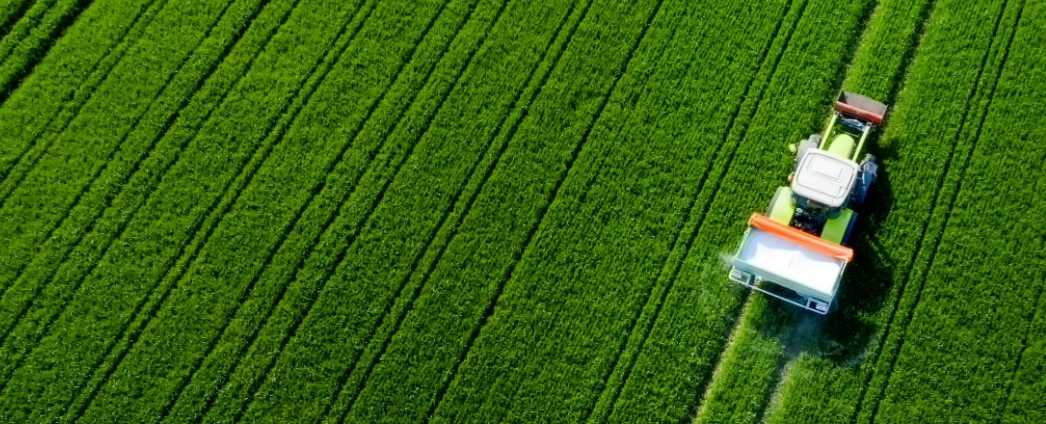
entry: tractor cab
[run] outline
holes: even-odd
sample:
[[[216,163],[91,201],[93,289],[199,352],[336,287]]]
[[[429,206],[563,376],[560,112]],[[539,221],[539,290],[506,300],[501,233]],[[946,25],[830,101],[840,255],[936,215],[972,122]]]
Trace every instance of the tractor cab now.
[[[829,208],[838,208],[846,204],[849,199],[860,172],[860,166],[851,160],[836,155],[824,150],[810,150],[799,160],[791,185],[791,190],[795,195]],[[841,133],[837,138],[849,136]]]

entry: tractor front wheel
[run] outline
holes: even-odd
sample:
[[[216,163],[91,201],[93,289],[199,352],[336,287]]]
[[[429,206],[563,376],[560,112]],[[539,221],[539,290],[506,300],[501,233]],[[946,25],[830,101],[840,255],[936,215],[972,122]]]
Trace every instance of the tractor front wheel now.
[[[811,135],[807,138],[800,141],[796,149],[796,153],[795,160],[797,164],[801,160],[808,150],[814,149],[818,148],[821,139],[821,135],[816,133]]]

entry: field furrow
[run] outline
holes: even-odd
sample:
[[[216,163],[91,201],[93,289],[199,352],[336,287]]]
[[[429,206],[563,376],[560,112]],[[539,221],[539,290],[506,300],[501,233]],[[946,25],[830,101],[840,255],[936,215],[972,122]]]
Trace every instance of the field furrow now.
[[[331,357],[314,357],[327,363],[316,363],[301,351],[303,343],[319,343],[322,338],[338,344],[358,340],[360,350],[384,314],[383,304],[394,301],[396,274],[407,271],[408,261],[419,251],[439,216],[435,213],[409,218],[389,211],[438,211],[451,207],[446,203],[475,170],[487,145],[479,142],[498,125],[524,81],[525,72],[513,72],[513,68],[536,66],[542,52],[533,49],[521,57],[496,54],[513,45],[536,47],[546,43],[560,19],[548,19],[565,13],[566,6],[533,5],[512,4],[498,8],[496,23],[480,41],[481,48],[469,51],[463,73],[453,77],[448,88],[437,98],[425,100],[429,109],[419,117],[412,111],[406,125],[398,126],[391,136],[397,149],[382,155],[379,167],[371,168],[360,184],[359,199],[350,199],[345,216],[339,216],[319,248],[296,273],[294,283],[274,312],[275,316],[256,340],[222,394],[242,393],[233,400],[214,403],[222,408],[210,410],[209,419],[273,419],[303,413],[301,407],[286,400],[303,398],[295,392],[312,392],[306,414],[318,420],[336,393],[339,378],[358,361],[359,351],[348,349]],[[358,322],[317,328],[316,318],[333,319],[332,313],[349,315]],[[497,103],[480,107],[462,102],[479,93]],[[371,295],[343,294],[346,289],[376,290],[367,286],[388,284],[387,288]],[[382,258],[402,260],[402,265],[366,265],[365,261],[378,261]],[[292,387],[271,384],[286,378],[311,383]],[[498,72],[476,73],[476,66],[500,68]],[[303,367],[287,368],[283,361],[295,358]],[[365,273],[390,273],[387,278],[368,278]],[[311,367],[323,367],[331,371],[315,374]],[[309,373],[312,377],[290,376],[286,373]],[[389,243],[374,243],[387,235]],[[361,271],[344,274],[350,267]],[[389,219],[409,219],[392,224]],[[517,89],[503,90],[507,83]],[[419,186],[416,181],[431,181]],[[405,234],[411,239],[396,239]]]
[[[23,41],[29,38],[34,29],[47,17],[51,9],[55,7],[59,0],[43,0],[31,2],[16,20],[13,22],[0,40],[0,59],[6,62]]]
[[[597,12],[589,16],[592,2],[576,8],[570,18],[570,30],[565,32],[557,42],[555,57],[551,59],[547,51],[540,82],[530,87],[527,103],[513,114],[513,124],[500,134],[491,134],[492,142],[497,135],[496,149],[493,142],[487,153],[488,157],[494,155],[486,164],[482,177],[475,181],[464,207],[456,207],[453,226],[441,229],[438,235],[441,246],[433,255],[426,255],[427,265],[419,272],[404,276],[404,282],[413,286],[410,297],[398,305],[400,310],[397,320],[386,333],[385,340],[377,353],[369,352],[372,359],[366,371],[356,378],[356,386],[367,384],[362,393],[355,387],[356,395],[351,397],[344,407],[338,421],[344,421],[347,417],[354,421],[379,419],[374,413],[385,408],[374,405],[375,401],[382,403],[391,396],[403,396],[399,393],[384,393],[390,387],[384,384],[386,376],[372,376],[377,373],[389,372],[389,369],[377,368],[376,360],[391,361],[390,357],[399,353],[394,350],[393,339],[405,325],[412,325],[407,314],[415,307],[434,272],[447,260],[447,254],[458,255],[457,251],[447,249],[455,240],[466,218],[473,215],[473,208],[490,208],[490,204],[483,200],[478,204],[476,199],[486,199],[491,189],[505,194],[502,180],[496,172],[504,164],[517,160],[520,140],[517,136],[532,137],[532,116],[545,116],[560,107],[558,102],[568,102],[571,96],[566,95],[559,99],[549,98],[547,90],[557,89],[561,82],[562,74],[556,79],[551,77],[564,69],[578,66],[561,61],[564,56],[571,56],[570,49],[576,49],[578,45],[585,45],[586,30],[584,25],[594,25],[606,16]],[[448,375],[430,374],[424,376],[425,400],[409,410],[398,411],[395,416],[399,419],[429,419],[451,379]],[[518,237],[534,231],[514,224],[514,234],[518,230]],[[563,157],[565,151],[552,155],[548,150],[538,150],[548,156],[546,160]],[[570,144],[558,145],[550,142],[548,147],[566,149]],[[472,307],[479,313],[483,304],[476,302]],[[456,368],[457,363],[445,362],[444,366]],[[374,386],[380,384],[378,396],[374,395]],[[525,164],[530,169],[540,169],[531,164]],[[612,75],[601,75],[607,82]],[[536,178],[542,175],[535,172],[530,177]],[[453,357],[448,355],[441,359],[449,361]],[[556,189],[550,193],[546,192],[544,196],[554,195]],[[559,119],[567,119],[568,115],[560,115]],[[565,160],[571,161],[577,156],[572,156]],[[473,331],[472,338],[478,330],[477,326]],[[415,387],[413,396],[419,396]],[[395,366],[391,370],[404,370]],[[544,172],[555,172],[554,168]],[[502,208],[508,212],[512,208]],[[397,419],[390,416],[385,419]],[[579,122],[585,122],[583,117]]]
[[[38,221],[25,219],[19,229],[24,233],[14,235],[5,247],[15,251],[22,250],[44,252],[17,266],[13,286],[31,295],[24,297],[12,294],[17,312],[6,326],[5,336],[11,331],[52,277],[33,278],[33,269],[25,279],[22,275],[30,265],[54,271],[80,243],[84,234],[90,232],[113,198],[117,197],[128,182],[141,168],[143,162],[152,155],[165,131],[180,114],[186,103],[221,63],[231,48],[253,21],[262,7],[260,2],[248,2],[230,11],[231,2],[225,6],[191,53],[183,58],[153,97],[137,115],[127,121],[128,128],[109,128],[122,133],[107,156],[92,164],[81,149],[100,146],[79,146],[85,139],[76,136],[87,129],[63,135],[61,142],[34,173],[31,179],[66,179],[70,185],[63,191],[44,191],[46,185],[34,180],[35,189],[16,197],[9,206],[17,213],[32,209]],[[105,114],[104,109],[112,110],[113,104],[132,103],[125,98],[99,97],[101,111],[87,109],[87,123],[79,126],[103,125],[96,114]],[[84,161],[85,168],[94,167],[92,175],[67,169],[72,156]],[[94,130],[101,137],[109,137],[111,133]],[[74,181],[82,185],[73,197],[72,191],[77,190]],[[6,309],[11,303],[5,298],[3,305]],[[69,234],[78,234],[70,240],[64,236]],[[54,237],[57,230],[62,232],[58,237]]]
[[[96,63],[87,77],[75,91],[77,97],[63,102],[60,112],[51,116],[40,132],[36,134],[7,170],[4,181],[0,185],[0,207],[7,208],[11,202],[25,201],[13,198],[26,193],[15,193],[20,189],[40,183],[33,178],[39,178],[39,174],[49,170],[36,170],[38,166],[46,167],[53,164],[55,158],[67,153],[62,146],[52,149],[52,143],[68,142],[71,133],[78,135],[77,131],[83,131],[85,126],[91,126],[91,119],[98,120],[97,109],[101,105],[112,107],[114,99],[91,99],[99,88],[102,96],[113,96],[113,85],[128,84],[126,73],[133,64],[123,63],[123,67],[118,67],[129,49],[131,53],[130,61],[142,59],[143,53],[149,53],[149,48],[156,50],[155,46],[146,45],[150,40],[138,40],[156,15],[158,10],[166,6],[166,1],[161,1],[155,9],[152,3],[145,5],[136,16],[128,30],[134,28],[140,18],[145,17],[144,23],[130,40],[121,39],[119,45]],[[175,55],[170,62],[178,64],[173,72],[169,73],[152,100],[144,102],[157,82],[151,80],[141,81],[141,91],[127,91],[125,95],[133,93],[140,97],[136,102],[125,98],[121,100],[130,103],[127,107],[134,108],[142,103],[149,104],[155,103],[159,95],[166,90],[174,76],[190,56],[186,56],[179,64]],[[153,71],[156,64],[149,61],[143,61],[146,70]],[[34,225],[23,225],[17,229],[25,232],[26,226],[30,232],[36,229]],[[147,109],[148,105],[134,120],[130,127],[137,127],[137,121]],[[17,232],[3,233],[4,237],[18,237],[23,235]],[[116,153],[115,147],[102,163],[111,160]],[[128,121],[121,120],[115,129],[121,129],[123,124]],[[57,126],[53,120],[57,117],[63,118]],[[85,118],[76,121],[82,110]],[[92,182],[102,170],[104,166],[95,173]],[[41,238],[36,234],[40,240],[46,240],[50,235]],[[123,140],[117,137],[120,141],[114,145],[119,146]],[[88,161],[85,168],[92,169]],[[40,189],[54,189],[51,187],[43,187]],[[177,55],[177,50],[169,52]],[[198,46],[188,49],[194,51]],[[155,33],[146,35],[155,37]],[[109,145],[99,143],[101,147]],[[77,196],[83,195],[83,190]]]
[[[437,32],[440,41],[452,37],[436,57],[420,61],[439,59],[440,63],[430,62],[421,82],[414,81],[423,75],[413,66],[404,78],[412,83],[393,86],[392,96],[385,98],[396,106],[374,104],[368,112],[368,117],[348,136],[358,147],[344,152],[322,184],[314,188],[309,207],[304,210],[297,229],[289,234],[276,253],[264,274],[258,274],[252,284],[254,288],[222,331],[221,339],[215,339],[202,363],[193,364],[192,381],[184,381],[169,405],[172,417],[203,417],[214,405],[219,392],[230,393],[236,390],[248,390],[248,385],[238,385],[228,376],[240,367],[241,361],[269,323],[276,309],[287,295],[293,297],[300,295],[291,284],[317,249],[326,256],[331,245],[328,232],[345,232],[344,221],[338,220],[355,195],[365,174],[372,179],[378,175],[378,182],[389,180],[387,175],[367,173],[379,152],[384,160],[391,154],[407,156],[416,138],[403,139],[398,126],[414,124],[419,118],[418,114],[431,117],[432,111],[421,107],[443,99],[459,76],[453,76],[453,69],[460,71],[472,58],[486,32],[479,29],[492,24],[502,9],[495,4],[484,4],[482,8],[473,2],[464,17],[459,17],[457,30]],[[390,133],[400,135],[395,138],[397,143],[409,142],[406,147],[395,144],[385,147]],[[343,255],[347,246],[341,245],[333,256]],[[230,351],[237,352],[233,360],[227,360]],[[429,82],[419,89],[411,84]],[[191,400],[182,403],[177,400],[187,397]],[[336,237],[354,238],[351,234]],[[367,193],[373,198],[381,194]],[[463,6],[460,2],[452,10]],[[254,381],[261,383],[260,375]]]
[[[858,421],[873,421],[909,325],[925,286],[925,278],[936,257],[949,217],[953,213],[956,199],[978,139],[991,99],[988,89],[994,92],[1010,44],[1009,40],[1015,32],[1019,8],[1007,6],[1018,5],[1023,8],[1023,2],[1005,0],[980,10],[984,17],[983,34],[988,34],[987,29],[992,28],[986,46],[980,55],[980,63],[975,74],[969,73],[972,82],[962,110],[953,114],[958,118],[944,165],[938,177],[927,217],[919,232],[920,236],[911,252],[911,264],[897,290],[896,298],[879,335],[877,351],[870,363],[874,366],[865,377],[865,383],[861,386],[854,414]],[[943,19],[948,19],[947,11],[942,11]]]
[[[66,222],[74,210],[80,213],[74,218],[95,217],[104,210],[104,203],[117,194],[141,159],[148,155],[155,145],[127,143],[130,134],[141,126],[143,118],[156,104],[164,106],[177,99],[163,98],[163,94],[179,97],[192,93],[179,93],[177,89],[197,86],[201,81],[177,81],[185,85],[166,94],[177,74],[191,59],[190,52],[179,60],[176,52],[172,52],[172,63],[158,62],[153,69],[142,67],[148,61],[116,68],[99,94],[69,130],[58,135],[61,139],[33,171],[0,211],[3,220],[21,216],[20,226],[4,228],[5,248],[11,252],[32,253],[40,246],[39,251],[59,254],[25,259],[23,263],[8,263],[15,280],[10,287],[16,289],[4,298],[4,340],[28,311],[50,277],[42,279],[22,278],[32,259],[34,264],[53,270],[66,260],[57,263],[46,261],[56,256],[66,256],[80,241],[63,246],[59,240],[52,239],[57,228]],[[158,35],[155,31],[132,51],[131,59],[155,55],[162,40],[175,38],[170,26],[165,26]],[[217,7],[213,15],[201,12],[201,21],[194,23],[211,29],[227,11],[228,7]],[[144,69],[161,73],[153,79],[142,78],[139,74]],[[127,90],[131,80],[139,82],[141,91]],[[201,37],[188,28],[182,32],[187,37]],[[55,180],[67,182],[62,185],[46,183]],[[199,39],[201,43],[210,35],[208,31]],[[93,187],[104,176],[102,187]],[[93,206],[97,212],[81,212]],[[109,147],[101,140],[112,139]],[[194,22],[186,20],[190,27]]]
[[[626,313],[640,308],[652,281],[628,276],[655,274],[671,246],[672,234],[679,233],[678,213],[686,208],[693,185],[711,159],[740,103],[747,80],[731,80],[731,85],[710,75],[726,76],[745,67],[759,68],[764,47],[784,12],[784,4],[728,30],[714,25],[716,10],[694,16],[668,3],[650,31],[650,50],[638,49],[635,65],[622,80],[623,91],[612,95],[626,100],[613,100],[593,131],[590,145],[582,152],[536,235],[516,268],[508,268],[504,290],[484,328],[447,393],[446,401],[436,411],[436,419],[490,421],[498,417],[533,418],[542,413],[555,415],[559,420],[584,418],[595,402],[632,325]],[[470,305],[462,299],[485,295],[474,288],[484,283],[457,282],[474,262],[482,264],[490,254],[470,251],[438,273],[451,273],[430,296],[447,299],[430,305],[417,314],[418,327],[448,309]],[[690,54],[700,50],[690,43],[705,42],[720,45],[733,34],[732,30],[766,35],[734,48],[746,52],[745,61],[724,72],[725,63],[704,63]],[[678,106],[681,114],[701,103],[693,97],[697,92],[716,100],[717,109],[695,112],[708,127],[687,128],[695,119],[673,114],[663,120],[630,113],[634,110],[654,113],[649,101]],[[421,333],[403,339],[408,348],[412,340],[433,340],[457,319],[451,313]],[[646,192],[633,184],[659,191],[655,201],[633,203],[635,193]],[[646,149],[687,152],[670,158],[639,148],[640,140],[651,143]],[[431,342],[399,355],[408,358],[429,354]],[[642,171],[621,174],[616,161],[637,164]],[[677,66],[653,72],[651,66],[666,66],[661,58],[681,58]],[[521,358],[492,346],[522,345]],[[556,316],[585,317],[582,324],[558,320]],[[514,334],[510,328],[542,328],[532,333]],[[634,228],[633,223],[658,222],[653,228]],[[621,309],[593,315],[592,307]],[[657,92],[655,83],[644,82],[650,74],[666,92]],[[617,275],[611,282],[596,282],[600,275]],[[537,263],[555,264],[554,270],[542,271]],[[687,28],[697,22],[709,22],[709,27]],[[601,210],[601,204],[615,204],[614,210]],[[685,147],[688,143],[705,146],[703,150]],[[417,371],[417,365],[392,364]],[[681,40],[673,38],[677,21]],[[569,390],[575,395],[557,395],[559,390]],[[680,91],[676,78],[688,84]],[[617,257],[622,251],[637,258]],[[651,216],[634,215],[640,210],[649,212]],[[488,296],[498,297],[495,285]],[[583,370],[569,364],[588,364]],[[658,134],[648,141],[642,134]],[[608,302],[606,297],[629,299]],[[737,10],[721,10],[728,14],[737,15]],[[592,391],[577,392],[579,385]],[[647,239],[659,244],[658,248],[648,244]],[[556,243],[577,247],[559,248]],[[505,248],[479,250],[498,252]],[[401,381],[404,377],[382,379]],[[612,259],[596,259],[607,254]],[[592,322],[602,316],[606,321]]]
[[[20,91],[0,113],[4,114],[5,127],[7,138],[0,156],[0,204],[5,203],[18,184],[49,147],[56,134],[62,133],[117,63],[122,60],[128,49],[150,24],[157,13],[167,3],[163,0],[159,2],[101,2],[85,12],[80,24],[69,28],[70,35],[55,46],[56,53],[53,60],[44,59],[35,74],[28,77]],[[97,29],[94,25],[102,25],[114,31],[110,32]],[[124,14],[113,13],[114,7],[128,12]],[[3,282],[13,280],[6,272]],[[40,101],[39,94],[44,94],[46,101]],[[113,39],[96,38],[107,35]]]
[[[187,151],[172,162],[156,190],[148,194],[144,207],[133,207],[127,221],[105,223],[116,226],[115,237],[104,240],[103,258],[86,262],[68,262],[57,279],[73,281],[73,290],[58,297],[69,299],[61,307],[42,305],[44,322],[41,330],[31,333],[42,340],[28,355],[21,355],[13,368],[17,369],[0,402],[20,407],[2,407],[12,417],[54,414],[56,404],[64,404],[73,388],[94,370],[89,366],[109,351],[145,304],[150,294],[180,262],[188,261],[193,255],[183,256],[188,251],[199,251],[190,243],[212,229],[226,196],[237,193],[271,149],[273,140],[270,136],[292,104],[301,103],[308,78],[317,69],[351,21],[353,7],[330,9],[335,5],[311,4],[292,13],[287,25],[273,37],[260,54],[249,56],[252,70],[242,79],[234,75],[236,95],[225,97],[216,114],[220,120],[208,120],[203,128],[188,131],[192,140]],[[92,300],[103,293],[111,301],[103,305]],[[248,125],[261,117],[267,117],[268,125]],[[150,238],[158,243],[140,244],[131,241]],[[50,378],[39,378],[38,369],[47,369]],[[41,403],[33,403],[23,399],[36,399]],[[69,344],[70,339],[84,342]]]
[[[314,62],[290,97],[291,101],[283,106],[265,131],[262,143],[258,148],[239,169],[235,179],[229,180],[219,196],[215,198],[203,215],[199,216],[189,232],[191,236],[179,249],[173,260],[148,296],[141,298],[128,319],[120,329],[117,335],[92,367],[95,378],[94,389],[89,392],[77,411],[77,421],[97,395],[102,386],[112,375],[131,349],[137,342],[142,333],[174,290],[176,284],[184,279],[190,266],[196,263],[205,245],[210,241],[218,227],[254,180],[263,164],[267,163],[273,151],[282,146],[287,129],[296,122],[304,106],[309,103],[319,84],[323,82],[334,63],[354,40],[359,31],[374,10],[373,3],[364,3],[351,14],[352,19],[345,20],[338,31]],[[81,384],[76,391],[84,395],[85,384]]]
[[[96,419],[102,417],[119,421],[138,419],[119,415],[131,411],[148,416],[160,413],[170,390],[182,377],[170,371],[182,372],[215,341],[236,311],[237,302],[251,294],[259,272],[269,266],[275,255],[310,203],[310,196],[320,193],[325,176],[350,147],[351,136],[324,143],[322,121],[338,115],[342,124],[358,132],[395,81],[407,77],[399,72],[406,68],[414,50],[431,30],[453,34],[457,19],[469,9],[466,4],[457,4],[443,17],[444,2],[427,4],[429,14],[422,14],[418,3],[380,5],[368,21],[382,24],[365,25],[350,47],[338,56],[349,59],[335,66],[279,145],[219,225],[199,255],[165,301],[150,312],[142,334],[122,362],[110,365],[115,369],[111,379],[107,379],[94,407],[88,410],[85,418]],[[358,98],[369,90],[372,101],[358,104],[359,109],[333,110],[330,105],[345,104],[343,95]],[[131,398],[124,393],[147,389],[156,390],[153,397],[137,396],[133,405],[121,404]],[[161,347],[168,343],[194,347],[196,351],[183,350],[176,356]],[[285,207],[281,214],[257,206],[275,199]],[[311,169],[288,165],[287,157],[317,165]],[[410,62],[410,72],[432,67],[423,62]],[[192,315],[198,318],[190,325],[170,317]],[[374,65],[353,73],[352,63],[369,63]],[[145,378],[158,364],[166,364],[155,378]],[[408,18],[402,8],[409,5],[416,13]],[[393,26],[391,16],[405,16],[404,20]],[[250,240],[236,236],[243,233],[255,234]],[[409,87],[398,91],[408,94],[418,89]],[[245,276],[241,284],[232,284],[237,276]],[[424,59],[433,62],[439,59],[438,54]],[[449,42],[449,37],[441,37],[439,42]],[[388,68],[400,69],[390,74]],[[369,58],[367,54],[382,55]]]
[[[1046,272],[1042,276],[1034,304],[1036,308],[1031,311],[1018,356],[1011,372],[1011,376],[1006,385],[1006,393],[999,414],[999,422],[1010,423],[1035,423],[1046,420],[1046,403],[1040,395],[1046,386],[1046,381],[1042,377],[1046,371],[1046,316],[1046,302],[1043,295],[1046,290]],[[1046,252],[1046,230],[1039,238],[1039,252]],[[1036,209],[1041,214],[1045,205],[1040,200],[1040,204]],[[1046,257],[1040,257],[1040,264],[1046,264]],[[1040,169],[1040,175],[1046,175],[1046,169]],[[1039,190],[1042,190],[1043,181],[1040,177]],[[1039,161],[1046,164],[1046,156]]]
[[[91,146],[81,146],[75,134],[65,135],[65,143],[58,145],[48,168],[39,168],[38,185],[11,207],[35,211],[43,222],[35,222],[39,226],[47,225],[46,218],[55,219],[64,206],[51,204],[65,196],[72,197],[72,205],[67,206],[60,219],[47,230],[46,239],[37,241],[29,238],[37,234],[30,232],[4,246],[16,250],[20,248],[30,250],[31,243],[40,243],[42,255],[34,257],[31,264],[23,264],[9,293],[3,299],[5,326],[4,341],[39,301],[41,294],[54,289],[58,269],[76,254],[87,256],[79,249],[84,236],[92,232],[104,212],[114,204],[114,200],[124,196],[129,181],[141,171],[145,160],[159,147],[170,147],[159,143],[194,94],[224,60],[259,11],[260,3],[249,1],[232,8],[222,8],[219,15],[229,18],[217,21],[217,32],[201,39],[194,56],[184,58],[178,68],[184,72],[180,75],[170,74],[161,89],[140,114],[126,121],[130,128],[112,128],[92,131],[100,136],[112,135],[106,131],[124,131],[118,140],[122,146],[114,147],[110,157],[94,165],[94,174],[74,197],[71,192],[75,187],[65,187],[65,192],[46,191],[45,179],[87,177],[85,170],[70,170],[65,164],[70,156],[86,160],[83,150]],[[105,125],[99,116],[112,108],[113,103],[128,102],[119,96],[121,89],[117,87],[108,89],[117,98],[99,97],[94,114],[80,126]],[[169,26],[161,29],[160,39],[168,38]],[[146,164],[145,173],[163,173]],[[126,78],[138,79],[136,70],[132,68]],[[27,219],[22,223],[27,227],[35,223]],[[134,184],[133,189],[145,188]]]
[[[93,0],[56,0],[49,2],[44,0],[35,2],[25,14],[0,41],[0,80],[0,103],[4,103],[11,94],[34,69],[66,30],[79,16],[81,12],[92,4]]]
[[[1033,237],[1046,232],[1037,213],[1042,200],[1035,198],[1041,175],[1028,180],[1025,173],[1029,159],[1046,155],[1046,147],[1031,141],[1026,129],[1041,127],[1043,119],[1030,111],[1042,103],[1041,72],[1028,72],[1043,67],[1041,27],[1046,11],[1041,5],[1010,1],[1004,25],[1016,27],[1000,32],[998,67],[985,91],[984,112],[965,135],[971,146],[957,181],[951,211],[943,221],[940,241],[922,273],[920,300],[915,303],[909,323],[899,335],[896,358],[887,369],[878,410],[872,409],[872,421],[898,422],[910,419],[925,420],[945,414],[959,421],[984,421],[1001,416],[1005,390],[1020,355],[1025,323],[1034,311],[1044,267]],[[1000,228],[995,219],[984,220],[988,207],[996,217],[1005,219],[1009,224]],[[1023,180],[1024,184],[1009,184],[1004,192],[997,189],[1005,182]],[[1010,140],[1006,149],[997,149],[997,140]],[[961,277],[965,283],[959,287],[952,282]]]
[[[718,364],[697,416],[697,422],[717,422],[762,421],[768,409],[774,409],[782,401],[780,387],[793,370],[793,362],[800,353],[817,343],[822,324],[820,319],[808,317],[803,313],[780,307],[761,295],[747,300],[745,309],[742,313]],[[895,98],[908,63],[915,50],[930,7],[930,2],[917,3],[884,1],[879,3],[866,28],[856,51],[854,61],[848,69],[844,86],[875,96],[888,101]],[[883,57],[893,58],[884,61]]]
[[[5,37],[28,10],[33,3],[33,0],[2,0],[0,3],[0,41]]]
[[[120,29],[124,16],[112,14],[108,23],[120,31],[115,37],[116,46],[106,50],[102,56],[97,58],[87,71],[85,61],[65,60],[56,64],[44,62],[39,73],[44,78],[45,84],[36,84],[40,80],[30,79],[22,93],[31,96],[16,96],[8,107],[0,110],[0,122],[18,125],[21,133],[13,131],[4,133],[9,137],[3,145],[14,147],[25,142],[25,146],[10,159],[9,166],[0,171],[0,181],[4,182],[9,173],[39,142],[42,132],[52,125],[54,118],[65,113],[69,104],[82,105],[104,77],[126,52],[131,40],[137,38],[155,15],[155,8],[143,7],[134,14],[128,25]],[[29,256],[35,257],[43,252],[51,253],[45,243],[37,242],[30,251],[5,252],[7,259],[0,270],[0,299],[4,298],[8,290],[15,286],[28,265]],[[10,238],[12,233],[23,231],[20,225],[5,228],[4,247],[19,246]],[[93,39],[77,32],[72,40],[84,40],[92,45],[103,46],[102,40]],[[36,95],[50,96],[46,102],[32,102],[28,105],[23,104]],[[40,240],[49,240],[60,224],[49,228]],[[4,190],[3,200],[0,204],[4,204],[16,186],[12,184]],[[36,124],[42,124],[28,141],[23,140],[27,130],[32,130]],[[83,57],[73,55],[73,59],[87,59],[89,50],[77,48],[77,53],[83,53]],[[81,78],[78,87],[64,86],[65,82],[72,83],[77,77]],[[73,208],[69,208],[58,222],[64,222]],[[102,3],[97,9],[107,13],[106,4]],[[39,152],[45,151],[49,143],[44,143]],[[5,330],[0,340],[5,339],[9,330]],[[92,17],[89,13],[84,20],[89,23]],[[73,98],[85,92],[85,98]],[[69,89],[63,94],[59,94],[59,89]],[[33,155],[31,162],[35,162],[39,155]],[[4,309],[4,315],[13,313],[8,309]],[[52,72],[56,68],[67,74]],[[56,48],[61,52],[64,46],[60,45]],[[85,71],[81,76],[75,73]],[[46,122],[39,122],[46,118]]]
[[[369,336],[360,357],[352,368],[347,368],[340,377],[336,395],[331,398],[323,414],[329,422],[344,422],[354,407],[379,360],[385,357],[392,339],[402,326],[408,312],[413,308],[433,269],[442,258],[450,240],[457,232],[464,217],[470,213],[476,199],[486,186],[522,122],[547,83],[552,70],[556,68],[564,52],[571,42],[578,28],[587,15],[592,2],[572,2],[570,9],[563,15],[553,36],[549,38],[542,55],[542,61],[531,69],[524,84],[524,90],[518,91],[509,112],[502,116],[496,127],[496,131],[490,133],[486,148],[479,163],[470,170],[465,185],[460,186],[451,203],[452,207],[444,212],[410,267],[411,272],[403,276],[393,302],[387,303],[387,308]],[[354,372],[361,362],[366,364],[362,372]],[[386,318],[395,315],[394,319],[386,324]],[[482,169],[483,173],[477,178],[477,172]],[[423,260],[428,265],[421,265]]]

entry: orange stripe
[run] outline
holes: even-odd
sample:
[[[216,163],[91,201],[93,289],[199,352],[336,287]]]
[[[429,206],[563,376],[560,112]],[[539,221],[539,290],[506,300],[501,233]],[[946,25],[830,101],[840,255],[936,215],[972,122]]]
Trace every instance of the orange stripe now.
[[[760,230],[773,234],[811,249],[823,254],[848,262],[852,261],[854,253],[851,248],[825,240],[795,228],[781,224],[765,216],[758,213],[753,213],[749,221],[749,225]]]

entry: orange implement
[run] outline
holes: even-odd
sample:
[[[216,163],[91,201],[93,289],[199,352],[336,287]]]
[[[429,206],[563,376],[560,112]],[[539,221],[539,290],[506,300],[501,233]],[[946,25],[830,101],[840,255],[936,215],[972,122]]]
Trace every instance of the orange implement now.
[[[853,250],[847,247],[820,238],[792,227],[781,224],[759,213],[753,213],[749,220],[749,225],[754,228],[770,233],[803,246],[820,253],[849,262],[853,259]]]
[[[835,101],[835,108],[842,113],[865,120],[869,121],[876,125],[880,125],[885,117],[881,114],[863,109],[853,105],[839,101]]]

